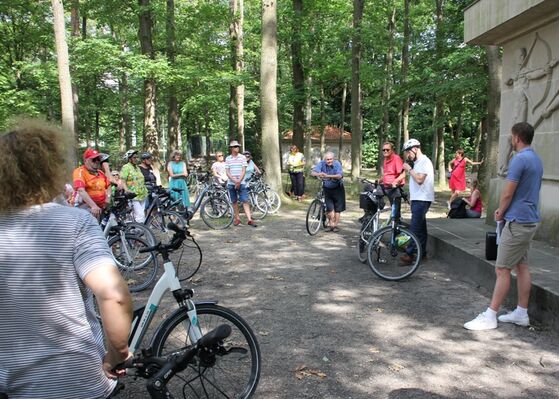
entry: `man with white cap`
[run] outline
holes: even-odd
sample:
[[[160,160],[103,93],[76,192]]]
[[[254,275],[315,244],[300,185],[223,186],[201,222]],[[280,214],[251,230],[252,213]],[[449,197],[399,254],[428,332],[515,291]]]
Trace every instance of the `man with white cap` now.
[[[231,153],[226,159],[225,163],[225,167],[228,179],[227,186],[233,207],[234,211],[234,219],[233,223],[236,227],[241,224],[238,204],[239,200],[243,204],[243,208],[248,219],[247,225],[254,227],[257,227],[256,223],[252,220],[249,203],[248,202],[248,193],[245,181],[246,170],[248,164],[245,156],[240,153],[240,144],[235,140],[230,142],[229,146]]]

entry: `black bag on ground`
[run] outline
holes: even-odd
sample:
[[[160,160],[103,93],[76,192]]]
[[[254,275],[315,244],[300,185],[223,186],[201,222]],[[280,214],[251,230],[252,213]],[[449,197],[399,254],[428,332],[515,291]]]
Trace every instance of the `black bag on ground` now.
[[[485,254],[486,260],[496,260],[497,254],[497,246],[498,248],[496,241],[496,232],[487,232],[486,235],[485,250]]]
[[[451,209],[449,211],[447,215],[448,218],[466,218],[467,216],[466,209],[466,205],[465,201],[462,200],[462,198],[458,198],[454,200],[453,200],[450,206]]]

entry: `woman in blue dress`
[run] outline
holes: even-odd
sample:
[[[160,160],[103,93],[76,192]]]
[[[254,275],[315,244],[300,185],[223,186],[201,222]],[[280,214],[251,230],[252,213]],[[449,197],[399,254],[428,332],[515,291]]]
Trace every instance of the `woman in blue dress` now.
[[[168,164],[167,169],[169,176],[169,188],[183,189],[181,193],[171,190],[171,195],[174,200],[180,198],[184,207],[187,208],[190,204],[189,194],[187,182],[188,171],[185,162],[181,160],[181,151],[176,150],[171,153],[171,160]]]

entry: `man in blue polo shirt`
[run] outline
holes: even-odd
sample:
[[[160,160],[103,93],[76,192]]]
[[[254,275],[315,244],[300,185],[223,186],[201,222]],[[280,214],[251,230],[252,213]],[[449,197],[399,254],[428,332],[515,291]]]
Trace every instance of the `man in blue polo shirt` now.
[[[516,154],[510,161],[505,186],[501,194],[499,206],[495,213],[495,221],[505,220],[505,224],[501,234],[496,261],[496,282],[490,306],[473,320],[464,324],[465,329],[476,330],[484,330],[493,329],[497,327],[497,313],[508,292],[510,287],[511,269],[516,268],[518,295],[518,301],[517,308],[512,312],[498,317],[499,322],[513,323],[522,326],[530,325],[527,311],[531,286],[531,278],[528,266],[527,256],[531,241],[535,234],[540,222],[539,206],[539,196],[543,174],[543,165],[540,158],[530,146],[535,132],[533,128],[529,123],[521,122],[514,125],[511,130],[512,135],[511,140],[513,148]]]
[[[331,152],[327,152],[324,157],[324,160],[319,162],[312,170],[311,175],[319,178],[323,180],[326,205],[330,231],[336,232],[339,231],[338,226],[341,212],[345,211],[346,207],[345,196],[345,191],[343,183],[343,172],[341,163],[334,159],[334,154]]]

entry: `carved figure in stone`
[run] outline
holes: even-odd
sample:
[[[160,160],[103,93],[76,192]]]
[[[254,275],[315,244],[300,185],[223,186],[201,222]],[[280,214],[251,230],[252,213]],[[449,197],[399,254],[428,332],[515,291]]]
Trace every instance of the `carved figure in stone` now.
[[[549,92],[553,70],[559,63],[559,59],[552,59],[550,44],[541,39],[537,33],[529,52],[525,48],[521,48],[516,51],[516,55],[518,63],[518,71],[505,82],[506,85],[513,87],[513,92],[516,99],[513,111],[513,124],[520,122],[528,122],[529,110],[529,105],[532,105],[532,114],[547,98]],[[528,69],[527,64],[538,41],[543,43],[547,51],[548,60],[545,66],[533,69]],[[505,151],[499,151],[498,175],[504,177],[507,175],[509,162],[513,154],[513,150],[509,136]],[[532,99],[528,90],[531,82],[545,77],[548,79],[544,95],[536,102]],[[559,98],[555,107],[559,107]],[[541,121],[535,123],[536,127]],[[546,108],[550,108],[550,104]]]

